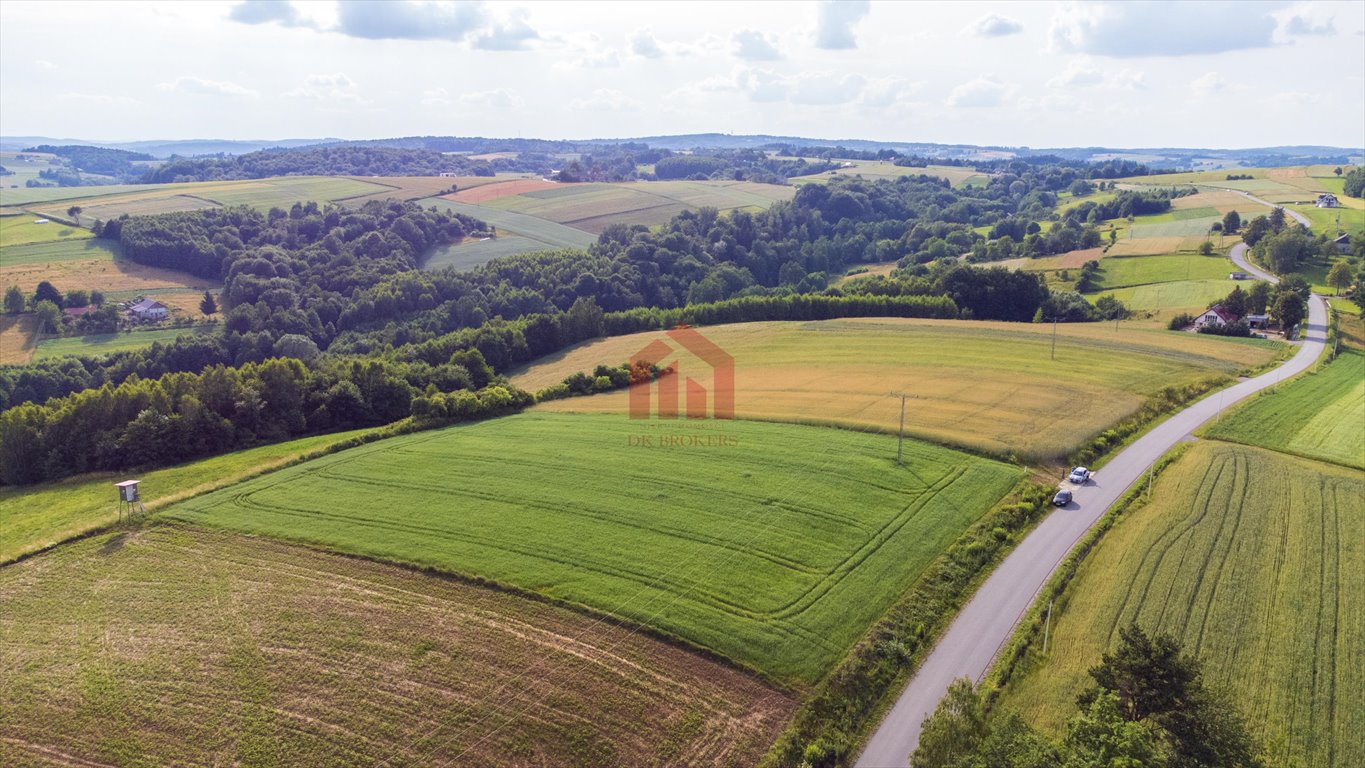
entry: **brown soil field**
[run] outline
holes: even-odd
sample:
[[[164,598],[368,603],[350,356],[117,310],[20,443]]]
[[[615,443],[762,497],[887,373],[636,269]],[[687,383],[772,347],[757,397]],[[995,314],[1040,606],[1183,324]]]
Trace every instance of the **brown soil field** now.
[[[0,569],[0,595],[8,619],[0,625],[0,764],[388,765],[567,766],[607,765],[746,766],[756,762],[794,711],[794,698],[729,667],[636,632],[550,604],[405,569],[251,537],[165,525],[92,537]]]
[[[27,293],[36,290],[37,284],[44,280],[52,282],[59,290],[66,291],[75,289],[98,290],[107,293],[121,291],[163,288],[187,288],[200,290],[217,287],[216,283],[183,272],[141,265],[122,259],[96,258],[0,266],[0,285],[17,285]]]
[[[32,357],[38,341],[36,318],[31,313],[22,315],[0,315],[0,364],[18,365],[27,363]]]
[[[467,188],[463,187],[453,195],[445,196],[456,202],[476,204],[503,197],[511,196],[538,190],[569,186],[569,184],[547,181],[540,178],[528,178],[481,185],[473,188]]]

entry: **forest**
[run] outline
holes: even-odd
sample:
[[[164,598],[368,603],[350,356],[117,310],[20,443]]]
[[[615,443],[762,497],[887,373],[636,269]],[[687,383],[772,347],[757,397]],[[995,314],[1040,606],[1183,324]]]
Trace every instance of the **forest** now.
[[[141,179],[146,171],[134,162],[155,160],[152,156],[144,153],[82,145],[42,145],[25,149],[24,152],[53,154],[62,159],[61,167],[39,171],[39,179],[28,186],[74,186],[108,184],[111,176],[115,183],[132,183]],[[105,178],[92,179],[81,175],[89,174]]]

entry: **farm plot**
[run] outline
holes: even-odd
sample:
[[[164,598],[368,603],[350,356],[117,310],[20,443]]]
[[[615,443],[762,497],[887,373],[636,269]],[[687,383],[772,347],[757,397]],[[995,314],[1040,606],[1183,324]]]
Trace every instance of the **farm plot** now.
[[[286,208],[295,202],[315,201],[320,203],[335,202],[391,191],[391,187],[356,179],[341,177],[307,177],[297,176],[252,180],[67,188],[59,193],[31,196],[5,194],[4,205],[22,205],[47,215],[65,217],[65,211],[73,203],[83,207],[82,220],[114,218],[123,214],[144,215],[227,205],[243,204],[263,208],[277,206]],[[47,190],[22,190],[26,192],[47,192]]]
[[[90,231],[55,221],[45,221],[33,215],[21,214],[20,215],[0,217],[0,249],[20,245],[58,241],[87,239],[93,236]]]
[[[1261,395],[1205,430],[1210,437],[1258,446],[1365,469],[1365,379],[1365,353],[1347,349],[1322,370],[1303,376]]]
[[[39,338],[37,319],[33,314],[23,315],[0,315],[0,365],[21,365],[30,361]]]
[[[1160,320],[1162,325],[1172,317],[1181,313],[1197,314],[1214,302],[1226,296],[1235,284],[1225,279],[1215,279],[1167,282],[1119,288],[1105,291],[1086,297],[1096,299],[1103,295],[1113,295],[1132,311],[1151,314],[1152,319]]]
[[[559,248],[586,248],[596,241],[595,235],[545,219],[512,211],[501,210],[485,206],[460,203],[443,198],[430,198],[419,202],[425,206],[433,205],[479,219],[508,232],[526,237],[544,244],[544,249]]]
[[[583,605],[684,638],[786,682],[815,682],[948,545],[1019,481],[1023,469],[912,441],[906,445],[905,467],[895,465],[895,440],[883,435],[754,422],[708,422],[689,430],[651,430],[622,416],[525,414],[398,438],[315,460],[179,504],[165,514],[189,522],[302,541],[368,556],[484,578]]]
[[[145,348],[156,342],[170,342],[182,335],[201,336],[217,332],[218,328],[213,325],[200,325],[186,328],[163,328],[62,338],[53,338],[39,342],[32,357],[37,360],[66,356],[100,356],[122,351]]]
[[[469,176],[453,177],[425,176],[411,177],[347,177],[352,180],[373,185],[380,185],[383,189],[368,195],[345,198],[347,205],[360,205],[371,200],[397,199],[402,200],[417,200],[444,194],[453,186],[460,190],[467,190],[495,184],[509,177],[507,173],[494,177]],[[510,178],[521,178],[520,173]]]
[[[1236,268],[1228,258],[1189,254],[1135,257],[1113,257],[1101,260],[1098,275],[1098,285],[1103,289],[1192,280],[1208,280],[1227,279],[1229,272]]]
[[[1172,634],[1202,663],[1206,681],[1229,694],[1263,743],[1284,745],[1268,764],[1330,767],[1365,764],[1365,651],[1365,546],[1365,476],[1352,470],[1243,446],[1213,442],[1196,444],[1157,481],[1151,501],[1121,518],[1084,562],[1052,616],[1050,653],[1041,665],[1008,687],[1000,704],[1004,711],[1019,709],[1029,721],[1057,732],[1074,708],[1075,695],[1090,682],[1087,671],[1116,641],[1118,628],[1134,621],[1148,630]]]
[[[1058,328],[1056,360],[1050,359],[1051,326],[1033,324],[889,319],[726,324],[703,329],[708,338],[734,356],[736,413],[741,418],[840,425],[894,432],[898,426],[900,400],[889,392],[910,391],[905,431],[920,438],[1000,455],[1011,453],[1028,460],[1063,456],[1097,433],[1135,411],[1146,397],[1163,388],[1223,377],[1274,358],[1273,342],[1230,343],[1226,340],[1099,324],[1063,324]],[[517,385],[534,392],[599,364],[618,365],[661,334],[643,333],[592,341],[534,364],[513,378]],[[625,414],[629,408],[625,391],[543,403],[538,410]]]
[[[497,238],[469,239],[462,242],[433,249],[423,263],[423,269],[437,269],[449,267],[464,271],[471,270],[495,258],[551,249],[555,247],[543,242],[518,235],[506,235],[500,234]]]
[[[712,659],[561,607],[430,575],[266,540],[175,526],[158,526],[85,540],[0,570],[0,596],[7,618],[0,627],[0,720],[5,724],[0,763],[91,765],[385,765],[574,766],[597,765],[748,766],[756,763],[795,709],[793,697]]]
[[[1132,237],[1136,239],[1197,236],[1208,233],[1212,224],[1221,221],[1221,217],[1208,215],[1191,218],[1176,218],[1175,213],[1185,214],[1183,210],[1169,214],[1170,220],[1166,221],[1154,220],[1159,217],[1145,217],[1132,224]]]
[[[5,563],[114,522],[117,518],[111,484],[128,476],[111,473],[90,473],[55,482],[29,486],[0,488],[0,563]],[[316,452],[341,444],[369,430],[357,430],[286,441],[199,460],[136,475],[141,481],[141,493],[148,510],[152,511],[195,494],[226,486]]]
[[[971,184],[984,184],[989,178],[973,169],[955,166],[939,166],[931,165],[923,167],[898,166],[890,162],[854,160],[846,162],[848,167],[813,175],[792,178],[791,183],[796,184],[828,181],[835,173],[851,176],[860,175],[867,179],[894,178],[910,175],[928,175],[946,179],[955,187]]]
[[[8,247],[0,251],[0,286],[16,285],[30,294],[42,280],[50,281],[61,291],[77,289],[102,291],[108,295],[124,291],[136,292],[151,289],[179,288],[200,291],[217,287],[216,283],[186,273],[138,264],[122,258],[116,243],[100,239],[85,239],[50,242]]]

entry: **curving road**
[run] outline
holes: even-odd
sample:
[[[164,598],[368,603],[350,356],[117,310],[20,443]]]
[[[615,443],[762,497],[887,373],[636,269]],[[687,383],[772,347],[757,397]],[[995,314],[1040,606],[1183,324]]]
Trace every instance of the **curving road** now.
[[[1162,455],[1204,423],[1221,415],[1222,409],[1312,367],[1325,346],[1327,314],[1324,300],[1316,295],[1310,298],[1308,323],[1298,353],[1277,368],[1210,395],[1170,417],[1113,458],[1086,486],[1076,489],[1073,503],[1052,513],[1002,562],[951,624],[871,738],[857,762],[858,768],[904,768],[917,743],[923,719],[931,713],[954,679],[965,676],[979,682],[1053,572],[1091,527]],[[1273,282],[1277,279],[1244,262],[1244,245],[1237,245],[1230,255],[1243,269]]]

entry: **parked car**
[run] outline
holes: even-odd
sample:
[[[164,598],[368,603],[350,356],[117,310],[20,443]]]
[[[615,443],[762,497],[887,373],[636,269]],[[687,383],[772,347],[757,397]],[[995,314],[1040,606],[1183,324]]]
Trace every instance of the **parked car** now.
[[[1078,466],[1073,469],[1070,474],[1068,480],[1074,484],[1083,485],[1087,482],[1090,477],[1091,473],[1087,468]]]
[[[1053,505],[1060,507],[1066,507],[1072,500],[1073,496],[1072,491],[1063,489],[1057,492],[1052,501]]]

